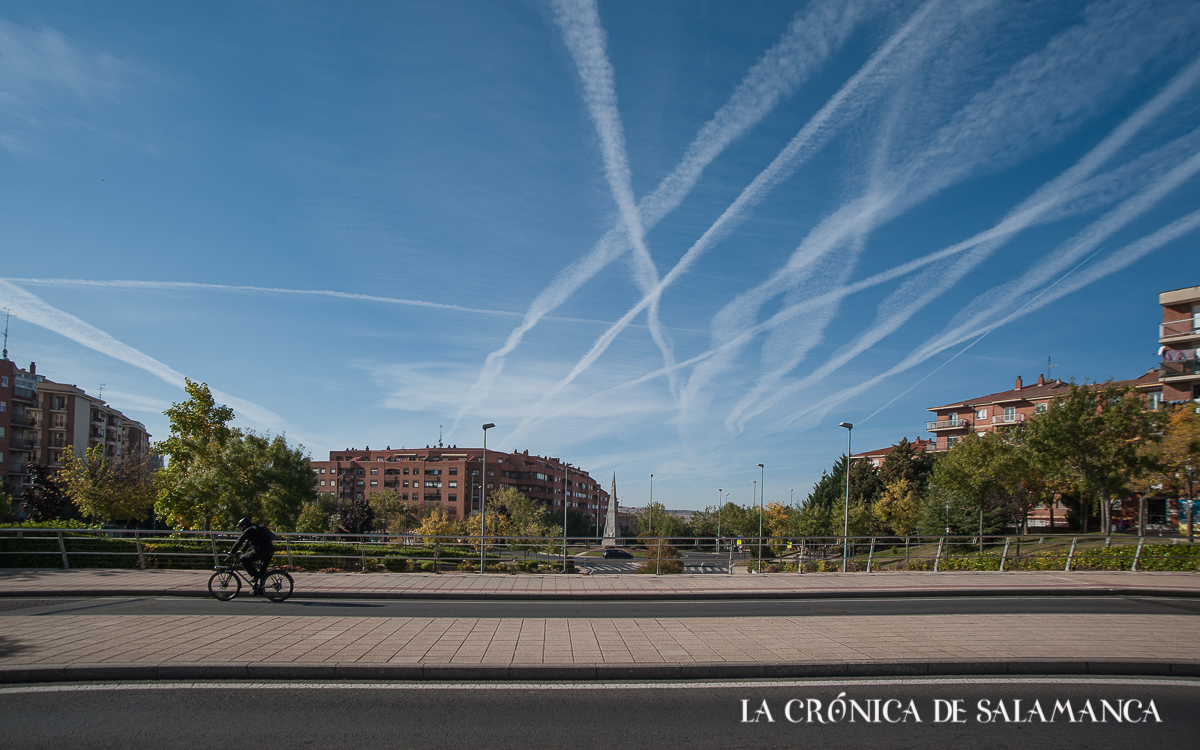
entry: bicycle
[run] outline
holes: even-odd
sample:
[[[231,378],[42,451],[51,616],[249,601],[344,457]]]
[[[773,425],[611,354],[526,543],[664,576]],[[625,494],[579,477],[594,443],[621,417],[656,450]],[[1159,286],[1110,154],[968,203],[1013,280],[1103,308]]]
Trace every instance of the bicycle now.
[[[218,565],[208,582],[208,591],[215,598],[221,601],[230,601],[240,592],[243,580],[253,588],[254,582],[237,568],[239,561],[231,555],[226,561],[227,565]],[[282,602],[292,594],[294,582],[289,573],[281,569],[268,569],[263,585],[263,593],[271,602]]]

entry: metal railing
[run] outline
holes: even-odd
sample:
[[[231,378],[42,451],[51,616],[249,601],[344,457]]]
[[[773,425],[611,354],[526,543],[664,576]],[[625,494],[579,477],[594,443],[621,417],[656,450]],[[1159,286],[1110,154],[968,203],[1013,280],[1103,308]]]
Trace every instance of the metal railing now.
[[[991,419],[992,424],[1003,424],[1023,422],[1026,415],[1022,413],[1013,413],[1015,414],[994,415]]]
[[[1159,339],[1196,333],[1200,333],[1200,321],[1191,318],[1187,318],[1182,320],[1168,322],[1159,324],[1160,332]]]
[[[643,537],[618,540],[634,557],[611,560],[603,558],[601,537],[563,537],[486,537],[486,572],[572,572],[603,568],[652,573],[675,572],[734,572],[736,566],[748,572],[777,573],[990,570],[1004,572],[1019,570],[1200,570],[1200,547],[1178,538],[1113,535],[1030,535],[758,537]],[[0,528],[0,567],[206,568],[216,564],[237,539],[238,532]],[[315,534],[277,533],[275,563],[300,570],[419,572],[479,572],[480,537],[407,534]]]
[[[1160,368],[1160,377],[1165,378],[1195,375],[1200,373],[1200,360],[1193,359],[1191,360],[1184,360],[1167,362],[1167,361],[1162,362]]]
[[[927,431],[931,431],[939,429],[944,429],[965,428],[970,426],[970,420],[961,418],[957,419],[932,421],[927,421]]]

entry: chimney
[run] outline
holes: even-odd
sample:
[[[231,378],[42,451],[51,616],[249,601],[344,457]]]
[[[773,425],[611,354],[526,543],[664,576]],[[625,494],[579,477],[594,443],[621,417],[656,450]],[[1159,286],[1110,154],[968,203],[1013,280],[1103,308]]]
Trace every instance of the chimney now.
[[[1023,385],[1022,384],[1022,380],[1021,376],[1016,377],[1015,385],[1015,389],[1018,390],[1022,389]]]
[[[36,363],[31,361],[29,369],[29,373],[32,377],[32,375],[36,375]]]
[[[1044,377],[1042,374],[1039,374],[1038,381],[1038,385],[1040,386],[1045,384]]]

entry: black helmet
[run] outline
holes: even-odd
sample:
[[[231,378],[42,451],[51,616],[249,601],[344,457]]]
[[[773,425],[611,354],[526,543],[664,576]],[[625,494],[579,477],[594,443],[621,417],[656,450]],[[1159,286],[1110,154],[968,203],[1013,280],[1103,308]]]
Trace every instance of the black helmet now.
[[[251,520],[248,518],[242,518],[237,524],[238,529],[243,529],[253,525]]]

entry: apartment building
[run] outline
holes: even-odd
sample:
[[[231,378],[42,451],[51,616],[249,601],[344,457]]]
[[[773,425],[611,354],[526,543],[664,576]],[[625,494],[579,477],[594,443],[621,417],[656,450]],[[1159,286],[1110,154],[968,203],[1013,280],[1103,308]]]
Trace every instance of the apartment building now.
[[[1162,358],[1159,373],[1162,389],[1162,399],[1168,402],[1177,403],[1189,400],[1200,400],[1200,294],[1200,285],[1160,293],[1159,302],[1162,308],[1162,322],[1159,329],[1159,353]]]
[[[62,466],[65,450],[72,445],[79,455],[86,449],[102,444],[107,457],[118,458],[132,455],[145,456],[150,450],[150,436],[143,424],[110,407],[101,399],[87,394],[77,387],[48,380],[37,373],[35,362],[24,371],[6,358],[0,361],[0,477],[19,502],[30,482],[30,465],[35,464],[57,467]]]
[[[1040,374],[1036,383],[1024,384],[1022,377],[1018,376],[1013,389],[981,396],[927,409],[935,414],[935,419],[927,422],[927,431],[935,434],[936,450],[948,450],[972,432],[981,435],[1005,426],[1018,424],[1047,409],[1051,400],[1068,392],[1070,386],[1060,379],[1047,380]],[[1134,388],[1143,394],[1149,404],[1156,409],[1161,402],[1163,386],[1159,381],[1159,370],[1151,369],[1139,378],[1113,382],[1105,385]]]
[[[851,461],[868,460],[873,467],[877,469],[882,465],[885,457],[895,449],[896,445],[893,445],[882,448],[851,455]],[[928,440],[919,437],[909,443],[913,447],[914,453],[924,453],[928,451],[932,451],[936,449],[936,440]]]
[[[452,518],[463,519],[479,508],[483,450],[479,448],[433,447],[394,450],[388,447],[383,450],[351,449],[331,452],[328,461],[312,461],[318,491],[336,496],[340,503],[365,498],[370,494],[393,490],[406,501],[445,508]],[[607,510],[608,494],[587,472],[555,458],[518,453],[505,453],[488,449],[485,471],[487,495],[508,488],[514,488],[534,500],[548,511],[561,514],[564,507],[602,520]]]

